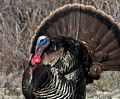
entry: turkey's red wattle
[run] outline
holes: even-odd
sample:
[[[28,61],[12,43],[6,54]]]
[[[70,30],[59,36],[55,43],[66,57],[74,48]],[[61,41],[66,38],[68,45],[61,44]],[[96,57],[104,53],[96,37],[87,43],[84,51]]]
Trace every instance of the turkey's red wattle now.
[[[41,63],[41,57],[39,56],[37,56],[31,59],[31,63],[34,67],[35,64],[37,64]]]

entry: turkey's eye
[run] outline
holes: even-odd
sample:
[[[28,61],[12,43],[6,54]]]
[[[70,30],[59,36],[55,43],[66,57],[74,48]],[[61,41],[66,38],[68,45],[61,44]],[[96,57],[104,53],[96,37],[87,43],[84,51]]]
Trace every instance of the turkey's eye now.
[[[46,42],[46,39],[42,39],[41,41],[40,39],[39,45],[41,45],[41,46],[46,44],[47,40]]]
[[[45,45],[47,43],[47,39],[46,36],[40,36],[38,39],[37,43],[37,47],[41,47]]]

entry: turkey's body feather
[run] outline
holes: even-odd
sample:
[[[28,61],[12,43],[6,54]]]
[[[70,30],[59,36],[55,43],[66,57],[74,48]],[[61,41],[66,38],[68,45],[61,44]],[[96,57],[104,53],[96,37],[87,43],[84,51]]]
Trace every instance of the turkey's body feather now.
[[[86,67],[81,67],[83,66],[83,61],[86,61],[87,57],[87,51],[84,47],[84,46],[80,44],[80,43],[76,41],[71,38],[63,37],[56,37],[51,39],[51,45],[47,48],[45,52],[47,55],[48,56],[43,56],[45,59],[46,57],[48,58],[43,60],[45,61],[49,61],[48,64],[47,64],[43,62],[43,65],[49,65],[51,69],[50,68],[51,74],[48,75],[51,77],[48,83],[47,84],[46,81],[42,83],[43,86],[46,82],[45,86],[41,88],[41,81],[35,81],[38,85],[36,86],[35,87],[33,83],[33,90],[32,94],[36,97],[51,99],[72,99],[76,97],[78,97],[82,99],[84,99],[80,97],[85,97],[85,92],[84,94],[85,88],[85,81],[86,79],[84,75],[84,70],[82,69]],[[37,75],[42,75],[41,74],[39,70],[40,67],[41,69],[40,65],[38,69],[37,66],[35,71],[34,69],[34,74],[33,78],[36,77],[37,77]],[[54,53],[60,49],[62,48],[63,49],[61,53],[61,49],[56,55],[58,57],[56,57],[51,53]],[[88,68],[90,64],[91,63],[88,63]],[[83,94],[80,95],[81,91]],[[43,77],[45,76],[45,72],[43,76]],[[54,59],[52,59],[54,57],[56,58]],[[56,59],[58,60],[56,61],[54,60]],[[55,61],[55,63],[53,63],[53,61]],[[56,49],[53,48],[56,47]],[[50,58],[47,57],[51,56],[50,57]],[[42,81],[43,79],[43,78],[41,79]],[[52,62],[51,61],[49,60],[52,60]],[[87,69],[87,64],[86,66]],[[62,52],[62,56],[61,54]],[[51,48],[53,49],[50,49]],[[80,56],[82,57],[79,57]],[[40,77],[38,76],[39,77],[37,79]]]

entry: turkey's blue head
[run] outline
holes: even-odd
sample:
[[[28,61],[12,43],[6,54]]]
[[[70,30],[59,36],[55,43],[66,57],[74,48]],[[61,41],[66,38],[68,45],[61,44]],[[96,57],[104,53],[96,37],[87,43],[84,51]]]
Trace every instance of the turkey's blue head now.
[[[34,67],[35,64],[40,64],[41,62],[41,57],[44,50],[44,49],[48,47],[50,43],[50,39],[46,36],[40,36],[37,41],[35,52],[35,54],[33,58],[31,59],[31,63]]]

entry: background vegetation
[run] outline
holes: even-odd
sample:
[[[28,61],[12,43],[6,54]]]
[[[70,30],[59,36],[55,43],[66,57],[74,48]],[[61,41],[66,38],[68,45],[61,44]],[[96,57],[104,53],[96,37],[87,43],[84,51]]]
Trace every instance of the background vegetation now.
[[[29,49],[30,39],[31,37],[34,33],[36,27],[40,24],[41,20],[47,16],[50,12],[59,7],[65,4],[69,3],[73,3],[77,2],[82,3],[87,3],[91,2],[91,1],[96,3],[100,9],[104,10],[107,14],[109,14],[114,18],[116,22],[120,22],[120,1],[118,0],[0,0],[0,99],[25,99],[22,95],[21,88],[21,82],[23,69],[26,64],[30,54],[28,50]],[[87,91],[87,98],[90,99],[120,99],[120,94],[119,96],[120,90],[120,73],[118,72],[105,72],[99,81],[95,81],[94,84],[89,85]]]

